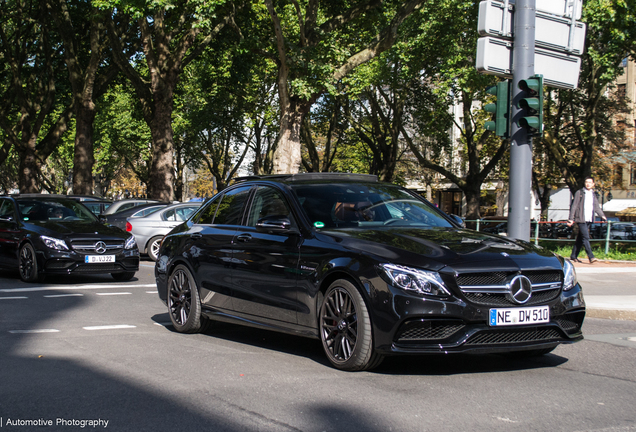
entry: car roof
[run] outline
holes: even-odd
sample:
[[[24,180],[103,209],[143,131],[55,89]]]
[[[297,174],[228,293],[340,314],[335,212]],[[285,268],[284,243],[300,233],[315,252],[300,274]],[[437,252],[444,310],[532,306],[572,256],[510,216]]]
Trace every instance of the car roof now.
[[[13,198],[17,200],[22,199],[33,199],[37,200],[54,199],[60,199],[78,201],[66,195],[58,194],[51,194],[29,193],[23,193],[25,194],[20,194],[2,195],[5,197]]]
[[[347,173],[330,173],[308,173],[286,174],[264,175],[256,175],[239,177],[234,179],[234,184],[242,183],[250,181],[263,180],[288,183],[287,182],[313,181],[316,182],[378,182],[378,175]]]

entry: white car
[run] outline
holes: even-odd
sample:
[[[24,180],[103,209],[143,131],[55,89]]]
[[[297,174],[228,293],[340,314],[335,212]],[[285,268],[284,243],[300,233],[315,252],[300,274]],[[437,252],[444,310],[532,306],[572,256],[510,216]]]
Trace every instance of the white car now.
[[[142,217],[127,218],[126,231],[130,232],[134,235],[141,254],[146,252],[152,260],[156,261],[162,238],[175,227],[185,221],[201,206],[202,202],[186,202],[171,205]]]

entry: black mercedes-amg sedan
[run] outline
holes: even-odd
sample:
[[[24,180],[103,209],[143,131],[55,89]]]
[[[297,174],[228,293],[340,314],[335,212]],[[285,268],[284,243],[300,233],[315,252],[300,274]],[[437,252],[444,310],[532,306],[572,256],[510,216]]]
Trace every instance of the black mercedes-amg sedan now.
[[[42,281],[47,274],[97,274],[110,273],[115,280],[130,280],[139,268],[139,251],[133,236],[118,228],[102,224],[90,210],[78,201],[59,195],[35,194],[22,194],[20,195],[0,196],[0,267],[19,269],[20,278],[27,282]]]
[[[533,356],[550,353],[557,345],[582,340],[581,328],[585,314],[585,302],[571,262],[529,243],[463,228],[458,217],[449,216],[416,194],[398,186],[378,182],[375,176],[340,174],[299,174],[243,178],[207,202],[187,221],[173,229],[162,242],[155,270],[159,298],[165,302],[175,330],[186,333],[205,331],[213,321],[223,321],[320,339],[328,360],[339,370],[373,369],[386,355],[469,352]]]

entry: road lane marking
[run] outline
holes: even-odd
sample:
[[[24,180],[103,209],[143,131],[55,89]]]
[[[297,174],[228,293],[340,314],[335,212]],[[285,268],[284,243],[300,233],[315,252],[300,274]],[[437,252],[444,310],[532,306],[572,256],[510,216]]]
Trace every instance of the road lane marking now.
[[[50,286],[46,286],[23,288],[18,288],[0,289],[0,293],[14,293],[25,292],[48,291],[80,290],[114,289],[121,289],[122,287],[129,288],[147,288],[156,287],[156,284],[148,284],[126,285],[122,284],[114,285],[98,285],[95,284],[91,285],[78,285]]]
[[[84,330],[94,331],[95,330],[102,330],[121,329],[136,328],[136,326],[132,325],[104,325],[102,326],[93,326],[83,327]]]
[[[28,299],[28,297],[24,296],[17,296],[13,297],[0,297],[0,300],[9,300],[24,299]]]
[[[96,293],[96,295],[103,296],[108,296],[125,295],[130,295],[133,293],[127,292],[113,292],[111,293]]]
[[[21,334],[40,333],[53,333],[60,332],[60,330],[54,329],[34,329],[30,330],[10,330],[7,332],[14,334]]]
[[[69,297],[84,296],[84,294],[79,293],[75,293],[73,294],[68,294],[50,295],[45,295],[42,297],[49,298],[54,298]]]
[[[171,322],[155,322],[155,325],[164,327],[167,326],[171,326],[174,324]]]

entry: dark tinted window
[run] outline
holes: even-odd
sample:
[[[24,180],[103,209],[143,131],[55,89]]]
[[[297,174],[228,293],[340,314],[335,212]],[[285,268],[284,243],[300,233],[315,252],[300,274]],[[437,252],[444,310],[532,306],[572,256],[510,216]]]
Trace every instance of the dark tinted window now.
[[[195,223],[202,224],[212,224],[216,211],[221,200],[217,196],[217,198],[206,204],[204,209],[200,213]]]
[[[0,217],[2,217],[6,219],[10,217],[15,218],[14,206],[12,202],[7,199],[3,199],[5,200],[0,200]]]
[[[36,200],[22,199],[18,201],[19,212],[23,221],[40,222],[51,220],[62,221],[75,221],[94,222],[96,219],[95,215],[82,204],[73,200],[56,200],[50,199]]]
[[[247,225],[254,227],[260,219],[270,216],[290,216],[290,212],[284,198],[280,192],[270,187],[258,187],[253,200]]]
[[[334,183],[328,184],[291,184],[302,207],[316,228],[328,228],[341,227],[365,229],[366,228],[393,225],[399,225],[425,227],[452,227],[451,223],[444,219],[432,205],[412,195],[404,189],[385,184],[347,183],[338,184]]]
[[[250,187],[242,187],[240,188],[234,189],[225,193],[222,198],[218,208],[213,222],[214,224],[231,225],[237,225],[241,223],[242,211],[249,194]]]

